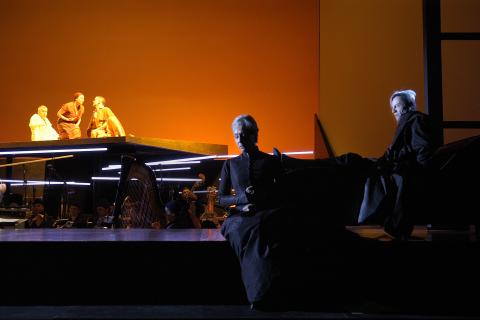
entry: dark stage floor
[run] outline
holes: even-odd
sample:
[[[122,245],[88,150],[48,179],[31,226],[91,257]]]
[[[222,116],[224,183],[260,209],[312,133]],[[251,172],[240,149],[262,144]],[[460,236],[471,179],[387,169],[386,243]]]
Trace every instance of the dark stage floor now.
[[[308,294],[316,304],[305,309],[292,308],[288,311],[264,312],[250,310],[241,280],[238,262],[232,251],[217,229],[191,230],[157,230],[141,229],[119,230],[73,229],[0,229],[0,272],[3,276],[0,294],[0,319],[204,319],[208,318],[247,319],[469,319],[480,318],[476,292],[480,286],[479,261],[480,248],[474,228],[451,230],[433,230],[418,226],[411,240],[406,242],[393,241],[385,235],[380,227],[348,227],[367,241],[351,248],[333,243],[322,249],[321,258],[314,264],[321,276]]]
[[[0,229],[0,242],[81,242],[86,243],[107,242],[220,242],[226,241],[217,229],[170,229],[166,230],[146,229]]]
[[[136,319],[140,320],[149,319],[412,319],[436,319],[440,320],[447,319],[478,319],[478,317],[452,315],[448,316],[417,314],[387,313],[341,312],[315,312],[301,311],[267,312],[251,310],[247,306],[225,305],[176,305],[154,306],[141,305],[135,306],[56,306],[0,307],[0,320],[24,320],[28,319],[37,320],[64,319],[109,319]]]
[[[224,242],[225,240],[218,229],[172,229],[166,230],[144,229],[0,229],[0,242],[114,242],[123,241],[130,242]],[[474,226],[457,229],[434,229],[423,226],[416,226],[412,235],[408,242],[443,242],[447,241],[458,242],[477,242],[477,237]],[[394,240],[385,234],[380,226],[350,226],[346,228],[366,239],[374,239],[384,242]]]

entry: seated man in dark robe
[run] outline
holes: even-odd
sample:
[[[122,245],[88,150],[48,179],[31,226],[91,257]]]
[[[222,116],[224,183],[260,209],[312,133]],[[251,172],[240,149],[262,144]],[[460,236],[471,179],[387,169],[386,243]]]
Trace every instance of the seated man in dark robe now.
[[[221,173],[221,180],[218,193],[220,206],[230,207],[230,214],[222,226],[222,233],[233,248],[240,262],[242,277],[246,290],[248,299],[254,306],[264,300],[272,286],[274,279],[278,274],[276,265],[273,261],[279,237],[282,232],[282,220],[280,211],[276,209],[278,202],[276,198],[278,194],[275,190],[277,181],[282,173],[281,165],[278,158],[260,151],[257,146],[258,134],[258,127],[253,117],[249,115],[240,115],[233,120],[232,128],[235,141],[242,153],[237,157],[225,161]]]
[[[344,186],[344,182],[351,171],[359,171],[358,167],[364,168],[363,160],[360,156],[351,154],[337,158],[318,161],[301,162],[304,168],[292,171],[284,164],[281,156],[273,156],[259,151],[257,146],[258,128],[254,119],[248,115],[240,115],[233,121],[232,128],[236,144],[242,152],[239,156],[225,161],[222,171],[218,195],[220,206],[229,207],[230,214],[224,222],[221,231],[230,244],[239,260],[242,278],[248,299],[254,309],[290,309],[309,305],[313,306],[338,296],[334,293],[340,282],[335,277],[331,277],[331,272],[323,263],[326,256],[332,258],[327,252],[335,252],[337,258],[344,260],[348,257],[352,243],[359,241],[359,236],[345,229],[342,220],[334,210],[339,201],[348,202],[345,197],[340,198],[327,189],[338,190],[337,184]],[[306,190],[303,184],[318,186],[320,177],[324,187]],[[314,295],[308,294],[309,288],[316,290],[321,287],[325,290]],[[339,171],[343,178],[337,183]],[[342,292],[342,299],[346,299],[346,294]],[[324,201],[331,205],[324,205]]]
[[[432,156],[436,149],[428,117],[423,113],[416,111],[415,92],[411,90],[395,91],[390,98],[391,110],[397,122],[397,128],[392,142],[382,157],[376,161],[376,166],[365,182],[364,195],[358,218],[358,223],[376,223],[383,224],[386,233],[396,238],[404,238],[409,236],[413,229],[413,220],[418,221],[418,217],[421,213],[424,197],[422,193],[425,186],[427,174]]]

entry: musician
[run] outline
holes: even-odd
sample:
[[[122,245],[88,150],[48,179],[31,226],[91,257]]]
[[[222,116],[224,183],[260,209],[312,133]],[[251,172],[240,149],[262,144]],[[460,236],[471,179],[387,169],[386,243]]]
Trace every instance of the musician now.
[[[167,222],[164,229],[194,228],[200,228],[200,224],[194,213],[189,210],[188,202],[182,199],[178,200],[172,200],[168,202],[165,206],[165,210]]]
[[[74,203],[70,203],[68,210],[68,220],[66,221],[62,221],[58,220],[54,223],[54,227],[59,228],[83,228],[87,227],[87,220],[82,214],[82,210],[80,204],[76,202],[72,202]]]
[[[113,213],[113,207],[111,203],[106,199],[104,198],[100,198],[102,199],[99,199],[96,205],[95,212],[96,210],[96,216],[92,226],[95,228],[109,228],[112,226],[113,220],[112,211]]]
[[[52,226],[52,222],[50,217],[45,213],[45,208],[43,200],[39,198],[34,200],[31,213],[26,216],[27,220],[25,224],[26,228],[47,228]]]
[[[92,116],[89,127],[87,131],[87,135],[92,138],[113,137],[125,136],[125,132],[120,122],[110,108],[105,106],[106,101],[104,97],[100,96],[96,96],[93,101],[94,110]]]
[[[206,177],[204,173],[199,173],[197,177],[201,180],[195,182],[192,187],[191,190],[195,195],[196,196],[195,203],[195,214],[199,217],[205,212],[207,204],[207,186],[205,182],[206,181]],[[200,193],[195,193],[195,192],[199,192]]]
[[[84,107],[83,104],[85,99],[83,94],[80,92],[76,92],[74,95],[74,101],[66,103],[61,107],[57,113],[58,120],[57,123],[57,127],[60,138],[60,140],[75,139],[81,138],[80,125],[84,111]]]
[[[55,129],[53,128],[51,123],[47,117],[48,109],[46,106],[42,105],[38,107],[37,113],[32,115],[30,119],[29,126],[31,130],[31,141],[56,140],[57,140],[59,136]]]

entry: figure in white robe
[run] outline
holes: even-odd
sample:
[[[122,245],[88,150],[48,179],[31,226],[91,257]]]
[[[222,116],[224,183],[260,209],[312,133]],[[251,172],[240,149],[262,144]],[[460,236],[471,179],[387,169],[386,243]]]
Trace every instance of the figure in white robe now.
[[[48,108],[43,105],[38,108],[38,112],[36,114],[32,115],[30,119],[29,126],[31,130],[31,140],[34,141],[57,140],[59,135],[56,131],[52,126],[51,122],[47,119]]]

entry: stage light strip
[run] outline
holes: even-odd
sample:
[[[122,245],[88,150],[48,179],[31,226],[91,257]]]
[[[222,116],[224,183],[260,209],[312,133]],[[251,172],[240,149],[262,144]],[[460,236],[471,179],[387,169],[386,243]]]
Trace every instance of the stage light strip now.
[[[93,180],[97,180],[112,181],[119,181],[120,179],[120,177],[97,177],[95,176],[90,178]]]
[[[29,182],[27,181],[26,183],[22,182],[23,183],[11,183],[11,186],[31,186],[40,185],[44,185],[48,184],[49,185],[61,185],[64,183],[62,182],[55,182],[53,181],[49,183],[47,182]]]
[[[194,164],[198,164],[202,162],[200,161],[184,161],[186,162],[174,163],[170,163],[160,164],[163,165],[168,166],[173,165],[177,165]],[[115,170],[121,169],[121,165],[110,165],[106,167],[104,167],[100,170],[104,171]],[[153,164],[152,166],[154,166]]]
[[[300,151],[296,152],[285,152],[281,154],[290,155],[301,155],[314,154],[314,151]],[[272,154],[274,153],[269,153]]]
[[[171,160],[160,161],[154,162],[147,162],[146,164],[151,166],[158,165],[164,165],[168,163],[185,163],[188,161],[204,160],[208,159],[212,159],[218,156],[214,155],[210,155],[208,156],[194,157],[177,159]]]
[[[41,181],[27,180],[26,182],[21,180],[10,180],[12,181],[16,181],[11,183],[11,186],[19,186],[32,185],[30,186],[39,185],[64,185],[62,184],[70,185],[89,186],[92,184],[88,183],[80,182],[69,181],[65,182],[59,181]]]
[[[215,155],[200,157],[188,158],[172,160],[152,162],[145,163],[150,166],[162,165],[166,166],[167,165],[174,165],[193,164],[197,164],[202,162],[197,160],[214,159],[222,159],[233,158],[238,156],[238,154],[231,154],[227,155]],[[296,151],[294,152],[284,152],[281,154],[288,155],[305,155],[314,154],[314,151]],[[102,171],[115,170],[121,169],[121,164],[112,164],[101,169]],[[272,155],[274,153],[268,153]]]
[[[76,182],[66,182],[67,185],[77,185],[88,186],[92,185],[90,183]]]
[[[238,156],[238,154],[234,154],[230,155],[217,155],[215,159],[220,159],[229,158],[233,158]]]
[[[67,149],[48,149],[36,150],[14,151],[4,151],[0,152],[0,155],[15,155],[28,154],[57,153],[67,153],[88,152],[93,152],[108,151],[108,148],[83,148],[75,149],[69,148]]]
[[[109,165],[108,167],[104,167],[101,169],[102,171],[115,170],[121,169],[121,165]]]
[[[281,154],[288,155],[303,155],[314,154],[314,151],[296,151],[294,152],[284,152]],[[238,154],[230,154],[228,155],[218,155],[217,154],[216,159],[233,158],[238,156]],[[273,153],[270,153],[268,154],[273,155]]]
[[[156,169],[152,171],[158,172],[173,171],[184,171],[189,170],[192,168],[190,167],[180,167],[176,168],[172,168],[160,169]]]
[[[158,178],[155,180],[160,181],[180,182],[194,182],[201,181],[201,179],[195,178]],[[96,177],[91,177],[92,180],[96,180],[113,181],[119,181],[120,179],[120,177],[98,177],[94,176]]]
[[[155,180],[159,181],[163,181],[180,182],[195,182],[202,181],[201,179],[195,178],[158,178]]]
[[[198,164],[202,162],[200,161],[184,161],[182,162],[173,162],[161,163],[160,165],[168,166],[173,165],[177,165],[194,164]],[[156,165],[152,165],[150,166],[154,166]],[[146,164],[148,164],[147,162]]]

